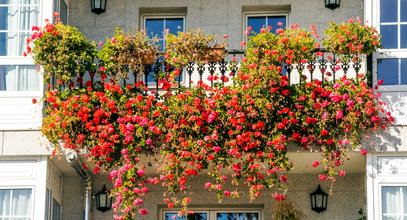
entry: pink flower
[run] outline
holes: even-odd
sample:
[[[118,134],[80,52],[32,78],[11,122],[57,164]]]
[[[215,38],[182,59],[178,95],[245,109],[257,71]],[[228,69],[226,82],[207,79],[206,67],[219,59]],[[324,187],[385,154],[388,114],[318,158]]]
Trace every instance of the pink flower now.
[[[205,188],[210,188],[212,185],[212,183],[208,182],[205,184]]]
[[[139,176],[143,176],[144,174],[144,170],[140,169],[142,170],[137,170],[137,175]]]
[[[148,213],[149,212],[145,209],[143,208],[138,210],[139,214],[143,215],[147,215]]]
[[[105,72],[105,67],[103,66],[101,67],[99,67],[99,71],[103,72],[104,70]]]
[[[226,196],[230,196],[231,193],[228,191],[224,191],[224,195]]]
[[[247,43],[244,41],[243,41],[239,44],[242,46],[246,46]]]
[[[117,42],[117,40],[114,36],[112,39],[111,37],[111,43],[113,44]]]
[[[339,171],[339,176],[344,177],[346,174],[346,172],[342,170]]]
[[[378,80],[377,83],[378,85],[382,85],[384,81],[385,80]]]
[[[327,175],[325,174],[320,174],[319,176],[319,180],[324,181],[328,180],[327,179]]]
[[[366,149],[362,149],[361,148],[360,153],[364,156],[369,152],[365,150]]]
[[[314,167],[318,167],[319,165],[319,160],[318,162],[317,160],[313,162],[312,165]]]
[[[138,197],[135,201],[134,199],[133,205],[139,205],[143,204],[143,200],[139,198]]]
[[[343,117],[343,111],[341,110],[337,110],[336,115],[336,119],[342,119]]]
[[[283,23],[282,22],[278,22],[277,25],[279,26],[283,26]]]

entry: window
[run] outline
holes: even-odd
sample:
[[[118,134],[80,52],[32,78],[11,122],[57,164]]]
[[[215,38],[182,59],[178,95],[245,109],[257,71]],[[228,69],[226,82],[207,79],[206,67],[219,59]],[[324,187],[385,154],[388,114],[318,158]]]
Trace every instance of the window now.
[[[160,51],[165,51],[165,42],[164,35],[167,30],[171,34],[177,34],[178,31],[184,31],[184,16],[167,16],[163,17],[153,16],[144,16],[144,28],[146,32],[150,38],[154,37],[158,38],[159,42],[158,43],[158,47]],[[155,82],[153,75],[156,73],[152,70],[147,77],[147,82],[151,83]],[[182,77],[178,80],[182,81]]]
[[[41,79],[40,75],[36,70],[31,59],[21,57],[25,49],[25,39],[29,37],[31,32],[31,26],[38,25],[40,10],[40,0],[0,0],[0,91],[40,91]]]
[[[260,14],[256,15],[247,15],[247,20],[246,24],[247,24],[245,29],[250,26],[254,32],[259,33],[260,33],[261,28],[265,28],[272,27],[271,32],[272,33],[276,33],[276,30],[280,28],[285,28],[287,24],[287,15],[282,14],[280,15],[263,15]],[[278,23],[282,22],[282,26],[279,26]]]
[[[165,43],[164,34],[168,29],[168,33],[173,34],[177,34],[178,31],[184,31],[184,17],[174,17],[170,16],[166,17],[161,17],[145,16],[144,19],[144,28],[146,31],[149,37],[157,37],[159,40],[159,50],[164,52],[165,48]]]
[[[186,217],[180,217],[178,216],[176,211],[164,211],[163,220],[260,220],[260,211],[256,210],[247,210],[243,211],[231,210],[209,210],[205,211],[197,210],[193,214]]]
[[[382,44],[384,48],[383,53],[377,55],[377,70],[378,74],[377,79],[379,80],[383,79],[384,81],[383,85],[407,85],[407,40],[407,16],[407,0],[380,0],[379,21],[376,23],[382,36]]]
[[[407,186],[382,186],[381,188],[382,204],[382,219],[385,220],[395,220],[401,219],[399,220],[407,219]]]
[[[0,189],[0,220],[32,220],[32,189]]]

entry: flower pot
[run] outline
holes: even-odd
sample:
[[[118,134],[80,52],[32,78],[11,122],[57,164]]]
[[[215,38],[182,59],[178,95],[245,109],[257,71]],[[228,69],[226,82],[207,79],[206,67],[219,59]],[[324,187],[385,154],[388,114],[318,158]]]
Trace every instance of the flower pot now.
[[[203,53],[199,58],[199,61],[218,62],[219,62],[223,60],[224,56],[224,48],[222,47],[208,47],[204,55]]]
[[[150,53],[152,54],[144,54],[142,57],[142,64],[149,65],[153,64],[155,61],[156,57],[155,53]]]

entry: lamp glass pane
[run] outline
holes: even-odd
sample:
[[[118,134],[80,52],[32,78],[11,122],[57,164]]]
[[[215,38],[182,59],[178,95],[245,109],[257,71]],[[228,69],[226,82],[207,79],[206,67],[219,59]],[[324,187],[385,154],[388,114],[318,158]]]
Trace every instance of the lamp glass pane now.
[[[323,207],[323,195],[318,194],[317,196],[316,194],[316,207]]]
[[[100,194],[100,203],[99,201],[100,207],[107,207],[107,195],[105,194]]]

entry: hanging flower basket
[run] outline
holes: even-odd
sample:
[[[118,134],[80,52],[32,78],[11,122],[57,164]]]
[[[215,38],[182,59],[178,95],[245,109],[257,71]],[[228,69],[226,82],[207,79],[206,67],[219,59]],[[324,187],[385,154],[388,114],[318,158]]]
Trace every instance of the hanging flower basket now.
[[[222,61],[224,57],[224,48],[222,47],[208,47],[207,49],[206,47],[205,53],[200,56],[199,57],[198,61],[218,62]]]

